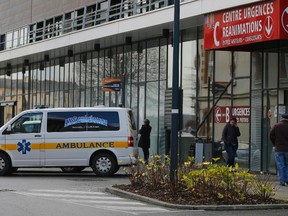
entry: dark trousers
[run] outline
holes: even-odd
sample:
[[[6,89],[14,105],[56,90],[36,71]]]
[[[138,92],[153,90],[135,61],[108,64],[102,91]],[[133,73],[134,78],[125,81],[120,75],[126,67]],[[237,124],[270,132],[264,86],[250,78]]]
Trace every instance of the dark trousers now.
[[[227,159],[227,165],[230,166],[234,167],[235,163],[236,151],[237,153],[238,146],[236,145],[226,145],[225,148],[227,149],[225,149],[227,153],[228,158]]]
[[[142,147],[143,152],[144,156],[145,163],[146,162],[148,162],[149,156],[149,148],[145,147]]]

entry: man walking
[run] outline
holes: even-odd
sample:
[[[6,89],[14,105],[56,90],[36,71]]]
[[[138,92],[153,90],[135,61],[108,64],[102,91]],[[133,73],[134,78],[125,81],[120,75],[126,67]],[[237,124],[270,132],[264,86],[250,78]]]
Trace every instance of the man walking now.
[[[238,147],[238,139],[237,137],[241,135],[240,132],[240,131],[237,125],[237,119],[233,117],[230,120],[225,126],[222,133],[222,137],[225,145],[225,149],[227,153],[228,157],[227,162],[227,164],[230,168],[230,166],[234,167],[236,154]]]
[[[279,175],[280,184],[281,186],[285,186],[285,184],[288,184],[288,114],[283,114],[281,120],[273,126],[270,132],[270,138],[272,143],[275,148],[275,158]]]

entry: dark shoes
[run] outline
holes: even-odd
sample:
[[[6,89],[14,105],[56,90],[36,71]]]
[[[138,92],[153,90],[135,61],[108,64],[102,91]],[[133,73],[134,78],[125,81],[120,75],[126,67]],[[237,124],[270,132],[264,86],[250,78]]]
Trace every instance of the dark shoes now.
[[[288,181],[284,182],[286,183],[281,183],[280,181],[280,186],[286,186],[287,185],[288,187]]]

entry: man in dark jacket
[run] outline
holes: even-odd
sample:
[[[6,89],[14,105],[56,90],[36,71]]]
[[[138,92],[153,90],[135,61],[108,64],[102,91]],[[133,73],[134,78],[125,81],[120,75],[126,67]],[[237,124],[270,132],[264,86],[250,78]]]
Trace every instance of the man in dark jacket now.
[[[237,119],[235,118],[231,118],[230,120],[225,126],[222,133],[222,137],[225,145],[225,149],[227,153],[228,157],[227,161],[227,165],[233,167],[235,164],[235,160],[236,154],[238,147],[238,139],[237,137],[241,135],[240,132],[240,131],[237,125]]]
[[[138,146],[142,148],[144,156],[144,159],[147,164],[149,157],[150,139],[150,135],[152,128],[150,125],[150,121],[148,119],[144,119],[143,122],[144,123],[139,131],[139,132],[141,135],[139,141]]]
[[[285,183],[288,184],[288,114],[283,114],[281,120],[273,126],[270,132],[270,138],[272,142],[275,149],[275,158],[279,175],[280,185],[285,186]]]

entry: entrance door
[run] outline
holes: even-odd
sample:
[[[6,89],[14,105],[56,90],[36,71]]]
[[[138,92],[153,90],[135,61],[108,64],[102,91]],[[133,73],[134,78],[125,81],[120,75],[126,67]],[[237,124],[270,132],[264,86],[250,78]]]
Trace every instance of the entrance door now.
[[[262,161],[261,165],[261,169],[265,172],[274,173],[276,174],[276,169],[274,155],[273,145],[270,139],[270,131],[274,124],[277,123],[277,95],[278,91],[276,90],[268,90],[263,92],[263,109],[262,130],[262,138],[261,161]]]
[[[288,89],[280,89],[278,95],[278,108],[277,106],[278,110],[277,119],[278,121],[281,120],[282,114],[284,114],[288,112]]]

